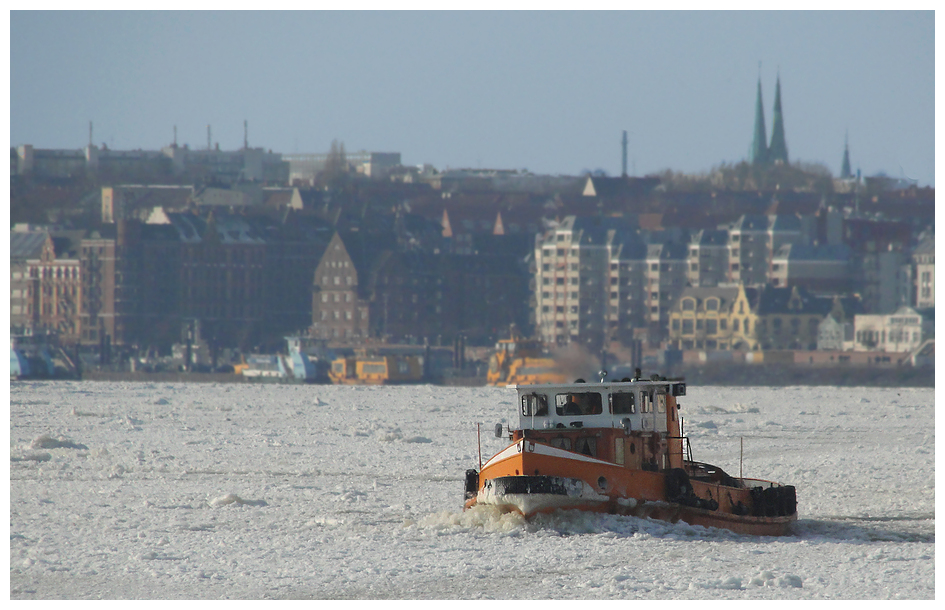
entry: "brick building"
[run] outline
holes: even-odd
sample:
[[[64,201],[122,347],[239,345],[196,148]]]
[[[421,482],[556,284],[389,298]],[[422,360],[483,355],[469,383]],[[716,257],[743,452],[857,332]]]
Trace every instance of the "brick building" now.
[[[344,231],[333,236],[314,274],[311,335],[316,338],[341,343],[356,343],[367,340],[442,343],[463,334],[470,344],[491,343],[496,335],[513,323],[523,326],[527,321],[527,274],[514,257],[499,255],[456,255],[401,249],[394,233],[366,233],[359,231]]]
[[[46,229],[30,230],[30,227],[19,227],[11,233],[11,330],[24,333],[57,333],[64,343],[74,342],[79,337],[78,311],[82,296],[82,278],[79,261],[79,244],[83,231],[50,230]]]

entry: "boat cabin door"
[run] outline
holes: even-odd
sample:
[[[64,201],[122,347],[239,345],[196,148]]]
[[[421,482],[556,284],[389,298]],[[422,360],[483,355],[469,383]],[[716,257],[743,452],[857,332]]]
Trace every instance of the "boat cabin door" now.
[[[666,416],[667,402],[665,390],[657,387],[650,387],[641,389],[638,401],[640,405],[643,442],[643,462],[657,469],[667,468],[669,462],[666,453],[667,443],[666,445],[667,427]]]

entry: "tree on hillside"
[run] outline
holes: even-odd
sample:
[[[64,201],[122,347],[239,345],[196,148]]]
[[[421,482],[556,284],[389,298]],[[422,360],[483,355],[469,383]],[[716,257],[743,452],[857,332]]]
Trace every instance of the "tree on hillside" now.
[[[337,140],[333,140],[323,169],[319,177],[319,182],[327,187],[335,189],[343,189],[349,178],[349,168],[346,156],[344,143]]]
[[[743,161],[735,164],[724,163],[715,167],[707,174],[686,174],[665,170],[658,175],[668,191],[695,192],[705,192],[715,190],[746,191],[780,191],[813,192],[824,194],[833,193],[833,178],[828,168],[822,164],[814,163],[796,162],[792,164],[780,163],[772,165],[757,165]]]

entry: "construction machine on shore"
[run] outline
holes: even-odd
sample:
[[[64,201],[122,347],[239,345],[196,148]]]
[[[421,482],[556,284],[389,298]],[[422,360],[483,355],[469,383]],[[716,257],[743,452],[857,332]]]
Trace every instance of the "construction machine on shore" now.
[[[497,342],[495,352],[490,356],[487,377],[487,384],[493,386],[505,386],[511,384],[534,384],[561,383],[565,381],[565,377],[555,359],[546,354],[540,341],[521,337],[513,329],[509,339],[502,339]]]

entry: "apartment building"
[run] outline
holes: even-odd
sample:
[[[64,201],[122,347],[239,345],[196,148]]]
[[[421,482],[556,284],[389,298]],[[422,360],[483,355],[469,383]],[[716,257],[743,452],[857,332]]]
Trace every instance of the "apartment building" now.
[[[889,245],[886,250],[859,252],[854,255],[854,274],[856,278],[856,287],[863,298],[864,308],[868,312],[877,314],[892,311],[911,300],[911,289],[914,284],[912,280],[912,270],[908,255],[899,247]]]
[[[852,250],[845,244],[827,245],[784,244],[772,255],[769,279],[772,286],[779,287],[801,286],[812,291],[828,292],[833,294],[852,291],[855,283]]]
[[[615,238],[602,218],[582,218],[568,216],[563,221],[536,237],[535,255],[536,277],[535,319],[537,332],[544,343],[562,345],[573,342],[590,345],[596,350],[603,342],[609,282],[607,276],[611,258],[611,242]]]
[[[651,243],[647,245],[646,264],[646,298],[648,310],[647,317],[651,337],[663,338],[669,321],[669,314],[679,295],[688,284],[689,252],[685,244],[674,241],[668,241],[661,243]]]
[[[567,216],[562,221],[536,237],[535,258],[535,309],[536,331],[543,342],[550,344],[578,343],[593,351],[610,342],[630,343],[636,330],[645,330],[653,336],[660,335],[675,297],[686,284],[687,252],[685,245],[677,243],[646,243],[644,238],[626,219],[616,218]]]
[[[935,254],[934,235],[927,237],[920,242],[914,251],[912,257],[912,262],[915,269],[915,307],[920,309],[935,307],[935,285],[934,278]]]
[[[631,234],[615,234],[611,236],[608,284],[609,300],[607,307],[607,316],[606,339],[628,345],[634,338],[634,329],[646,328],[649,309],[647,302],[647,265],[645,260],[646,244]]]
[[[729,242],[729,282],[749,285],[761,285],[767,283],[773,254],[786,244],[808,245],[814,228],[813,219],[794,215],[743,215],[728,228]]]
[[[687,276],[689,285],[696,287],[707,287],[716,286],[727,281],[729,276],[729,242],[728,231],[721,229],[702,229],[692,235],[689,245],[689,266]]]

